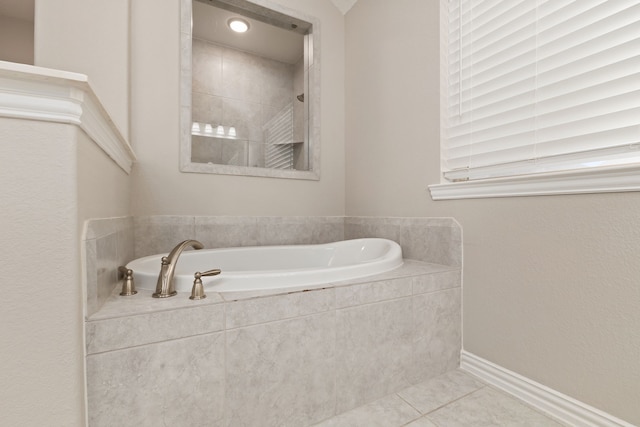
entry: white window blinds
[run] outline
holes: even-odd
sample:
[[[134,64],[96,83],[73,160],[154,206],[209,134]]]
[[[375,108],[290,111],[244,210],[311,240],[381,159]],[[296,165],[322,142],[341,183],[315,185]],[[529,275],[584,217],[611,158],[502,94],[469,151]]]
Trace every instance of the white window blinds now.
[[[633,163],[640,163],[640,2],[636,0],[443,0],[444,12],[442,26],[443,46],[442,101],[442,156],[444,177],[450,182]]]

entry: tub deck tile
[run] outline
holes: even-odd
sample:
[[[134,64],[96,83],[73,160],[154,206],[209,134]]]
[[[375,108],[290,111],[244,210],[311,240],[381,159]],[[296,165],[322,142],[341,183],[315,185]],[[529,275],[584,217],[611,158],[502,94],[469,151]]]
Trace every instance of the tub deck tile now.
[[[343,308],[371,303],[398,298],[404,297],[412,295],[412,289],[411,282],[405,278],[387,280],[346,286],[336,287],[336,304],[337,308]]]
[[[91,315],[87,320],[92,321],[136,315],[157,312],[216,304],[220,304],[224,302],[222,298],[218,293],[212,292],[207,292],[207,298],[200,300],[189,300],[190,292],[180,292],[174,297],[158,299],[152,297],[153,291],[139,289],[137,294],[132,296],[120,296],[121,287],[117,287],[112,294],[99,311]]]
[[[86,322],[86,340],[87,354],[92,354],[131,347],[215,332],[224,331],[224,306],[220,304],[210,304],[191,307],[190,309],[179,309],[141,314],[133,316],[120,317]]]
[[[304,292],[297,292],[286,294],[226,302],[226,328],[230,329],[313,314],[328,311],[335,309],[335,289],[320,289]]]
[[[461,286],[461,271],[459,270],[454,270],[421,275],[412,277],[412,286],[414,294],[419,294],[459,287]]]

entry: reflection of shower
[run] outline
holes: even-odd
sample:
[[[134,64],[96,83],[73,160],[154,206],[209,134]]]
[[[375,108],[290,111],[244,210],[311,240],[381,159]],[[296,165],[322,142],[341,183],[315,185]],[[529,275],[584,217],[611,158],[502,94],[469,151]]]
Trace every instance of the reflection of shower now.
[[[304,93],[303,93],[299,95],[298,94],[296,98],[301,102],[304,102]]]
[[[294,117],[293,108],[293,103],[290,103],[279,112],[263,126],[263,131],[265,146],[265,156],[264,167],[274,169],[294,169],[293,145],[295,142],[293,138],[293,121]]]

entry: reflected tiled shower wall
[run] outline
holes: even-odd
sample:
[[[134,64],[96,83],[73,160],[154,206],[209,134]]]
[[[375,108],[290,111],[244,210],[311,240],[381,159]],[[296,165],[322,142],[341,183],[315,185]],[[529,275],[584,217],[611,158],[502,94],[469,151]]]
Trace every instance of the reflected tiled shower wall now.
[[[294,74],[293,78],[294,92],[296,99],[293,103],[294,113],[293,133],[294,141],[299,142],[303,142],[306,140],[305,135],[305,106],[304,99],[309,100],[309,95],[304,93],[305,83],[305,77],[304,58],[301,58],[294,66]],[[294,169],[299,170],[309,170],[309,161],[308,148],[307,144],[295,144],[293,149],[294,151]],[[301,94],[303,101],[297,98]]]
[[[223,125],[226,131],[232,126],[235,130],[237,139],[227,139],[205,136],[192,136],[192,161],[202,163],[228,164],[242,166],[264,167],[264,149],[263,126],[287,105],[299,103],[295,98],[295,89],[302,86],[302,82],[295,82],[295,79],[304,79],[304,73],[296,69],[304,67],[302,61],[294,65],[284,63],[228,48],[211,42],[193,39],[192,57],[193,65],[192,98],[192,121],[212,125],[214,133],[217,125]]]

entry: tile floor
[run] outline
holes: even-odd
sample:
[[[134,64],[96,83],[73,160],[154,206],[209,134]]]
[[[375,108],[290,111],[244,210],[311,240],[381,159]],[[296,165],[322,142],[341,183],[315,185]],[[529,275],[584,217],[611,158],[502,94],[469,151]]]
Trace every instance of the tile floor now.
[[[455,370],[433,379],[406,389],[322,422],[314,427],[493,427],[497,426],[518,427],[562,427],[562,424],[533,409],[520,401],[486,385],[460,370]]]

